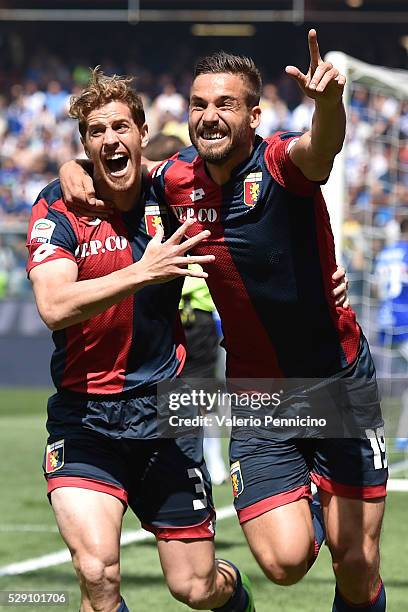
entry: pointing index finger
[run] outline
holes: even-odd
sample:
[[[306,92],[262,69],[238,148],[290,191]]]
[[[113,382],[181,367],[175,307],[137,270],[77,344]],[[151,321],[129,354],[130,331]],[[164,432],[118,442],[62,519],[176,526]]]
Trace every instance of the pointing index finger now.
[[[308,34],[308,41],[310,57],[310,62],[312,71],[312,75],[319,64],[322,60],[320,54],[319,47],[317,39],[317,33],[315,29],[311,29]]]

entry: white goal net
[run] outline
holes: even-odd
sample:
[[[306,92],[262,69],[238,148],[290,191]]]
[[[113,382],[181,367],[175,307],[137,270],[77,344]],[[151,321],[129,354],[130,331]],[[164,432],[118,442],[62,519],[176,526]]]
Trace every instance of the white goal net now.
[[[336,52],[328,55],[328,59],[347,76],[347,85],[345,97],[348,117],[348,128],[345,146],[338,158],[331,178],[325,190],[335,235],[339,259],[347,268],[350,284],[350,298],[364,332],[368,339],[385,396],[394,396],[395,407],[393,428],[398,438],[398,424],[401,420],[402,398],[408,383],[408,221],[405,230],[405,242],[401,229],[403,220],[408,218],[408,72],[370,65]]]

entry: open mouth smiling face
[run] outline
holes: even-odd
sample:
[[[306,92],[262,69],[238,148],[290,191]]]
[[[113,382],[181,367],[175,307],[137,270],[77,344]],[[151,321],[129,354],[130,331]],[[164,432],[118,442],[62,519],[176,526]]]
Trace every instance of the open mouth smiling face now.
[[[90,112],[87,118],[87,130],[83,143],[88,156],[94,162],[95,175],[101,179],[109,187],[115,191],[131,188],[138,179],[142,145],[147,141],[147,128],[145,124],[140,127],[136,124],[129,106],[121,101],[114,100]]]
[[[191,141],[196,147],[200,155],[205,162],[220,165],[224,163],[238,162],[250,151],[254,137],[254,130],[258,125],[251,107],[247,106],[247,86],[240,75],[228,73],[204,73],[198,75],[193,82],[191,90],[189,110],[189,129]]]
[[[223,140],[226,136],[226,134],[221,131],[220,131],[218,127],[216,130],[212,130],[206,129],[201,130],[199,135],[201,139],[209,141],[218,141]]]
[[[125,176],[130,165],[130,160],[129,156],[127,152],[115,152],[106,154],[104,161],[104,165],[107,172],[113,177],[117,177],[119,178]]]
[[[223,149],[228,146],[229,140],[229,134],[227,129],[217,125],[218,126],[211,127],[201,126],[197,131],[198,140],[198,144],[200,149],[211,150],[216,150]]]

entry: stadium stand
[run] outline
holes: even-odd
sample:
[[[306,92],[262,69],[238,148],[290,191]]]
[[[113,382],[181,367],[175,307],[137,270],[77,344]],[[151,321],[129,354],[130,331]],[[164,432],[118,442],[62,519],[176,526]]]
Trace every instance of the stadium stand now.
[[[160,133],[173,136],[189,145],[186,120],[189,77],[188,63],[193,61],[192,54],[199,55],[197,47],[185,55],[185,43],[181,40],[172,53],[172,57],[142,65],[140,49],[147,43],[143,38],[132,46],[132,59],[99,53],[88,42],[80,52],[63,55],[54,39],[47,37],[49,48],[31,39],[32,52],[28,53],[29,46],[10,41],[0,65],[0,300],[12,299],[33,300],[24,270],[25,256],[24,243],[27,222],[32,204],[42,187],[56,176],[58,167],[63,161],[81,155],[81,148],[75,124],[67,115],[69,98],[77,92],[87,79],[88,67],[100,62],[106,73],[129,73],[137,76],[136,86],[143,96],[151,139]],[[366,327],[375,317],[376,297],[372,290],[375,257],[385,244],[397,238],[398,225],[408,209],[408,100],[389,90],[358,82],[351,89],[346,157],[347,189],[345,213],[342,225],[343,237],[342,258],[349,272],[352,303]],[[262,99],[263,117],[258,133],[265,137],[277,130],[303,130],[310,124],[311,108],[279,67],[275,65],[273,70],[267,71]],[[401,55],[383,54],[384,63],[402,66]],[[12,66],[11,70],[5,70],[6,60]],[[355,40],[351,42],[358,54],[358,46]],[[374,332],[369,339],[375,343]],[[365,307],[369,299],[370,311]],[[243,52],[251,52],[243,46]]]

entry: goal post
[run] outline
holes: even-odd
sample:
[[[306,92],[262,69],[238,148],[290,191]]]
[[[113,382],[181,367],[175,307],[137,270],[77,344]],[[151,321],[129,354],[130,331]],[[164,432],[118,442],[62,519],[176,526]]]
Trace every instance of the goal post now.
[[[364,332],[368,338],[381,384],[386,407],[394,405],[393,429],[397,430],[400,412],[405,401],[408,424],[408,342],[406,358],[403,357],[403,343],[399,341],[408,330],[408,265],[396,267],[384,250],[398,243],[400,235],[400,222],[408,216],[408,71],[392,69],[368,64],[339,52],[331,52],[325,57],[348,78],[344,96],[347,115],[347,131],[344,147],[336,159],[331,176],[324,190],[336,244],[337,259],[346,267],[350,283],[350,298]],[[394,299],[398,292],[405,285],[407,299]],[[387,264],[379,274],[381,253]],[[384,314],[387,309],[389,317],[386,324]],[[385,286],[388,297],[384,294],[381,285]]]
[[[325,60],[331,62],[340,72],[346,76],[346,84],[344,98],[348,119],[350,121],[350,102],[357,86],[364,88],[370,93],[382,92],[386,95],[395,96],[402,103],[408,100],[408,71],[388,68],[369,64],[338,51],[332,51],[325,56]],[[347,176],[347,163],[348,140],[346,136],[346,141],[342,151],[337,155],[329,181],[323,188],[327,202],[336,243],[336,255],[341,263],[343,256],[343,233],[342,229],[346,211],[350,207]]]

